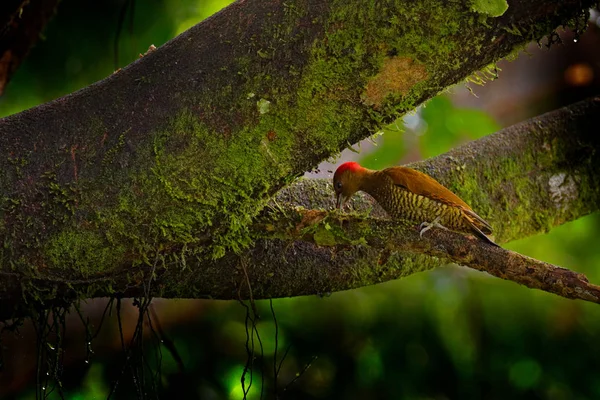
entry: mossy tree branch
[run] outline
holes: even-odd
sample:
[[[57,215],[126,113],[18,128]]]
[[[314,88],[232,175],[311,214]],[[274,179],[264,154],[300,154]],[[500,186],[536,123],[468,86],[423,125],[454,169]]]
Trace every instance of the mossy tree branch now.
[[[207,261],[192,248],[180,247],[157,252],[151,262],[131,272],[96,274],[87,277],[57,276],[32,279],[14,271],[0,271],[3,299],[19,299],[22,287],[52,287],[53,296],[106,296],[117,292],[124,296],[142,296],[150,280],[150,270],[155,269],[150,292],[155,296],[231,299],[248,297],[248,280],[255,299],[323,293],[354,288],[395,279],[451,262],[488,272],[493,275],[570,298],[599,301],[598,287],[588,283],[583,275],[507,251],[457,233],[434,230],[419,238],[417,227],[403,221],[391,221],[380,207],[367,195],[357,195],[350,203],[351,213],[334,212],[333,197],[329,180],[299,180],[280,192],[253,222],[251,230],[255,242],[251,249],[239,254],[231,252],[216,260]],[[450,186],[487,218],[498,232],[497,239],[501,243],[546,231],[552,227],[598,210],[600,203],[600,165],[595,161],[600,145],[596,125],[600,104],[600,98],[594,98],[538,117],[412,166],[429,172]]]
[[[444,264],[455,263],[492,274],[498,277],[568,298],[585,300],[600,303],[600,286],[589,283],[585,275],[521,255],[451,231],[437,230],[420,237],[418,228],[386,219],[367,217],[345,216],[324,211],[304,210],[295,210],[301,218],[295,229],[286,229],[287,237],[279,232],[276,236],[280,240],[286,237],[287,241],[306,241],[314,245],[331,249],[331,261],[339,257],[346,267],[339,271],[334,269],[334,275],[342,278],[336,283],[345,288],[349,281],[358,287],[390,280]],[[361,246],[375,251],[370,254],[364,252],[352,254],[347,249],[356,246]],[[321,268],[328,269],[329,265],[323,265],[323,259],[310,258],[316,262],[312,272]],[[322,288],[323,292],[330,292],[329,282]],[[264,292],[253,289],[253,298]],[[285,210],[285,216],[293,215],[294,211]],[[314,275],[307,281],[314,285]]]
[[[63,295],[62,288],[78,287],[78,298],[119,292],[136,294],[143,272],[159,260],[169,267],[156,291],[166,296],[190,297],[230,292],[227,286],[207,290],[206,284],[182,287],[186,270],[206,283],[227,275],[243,250],[254,245],[253,222],[272,196],[299,175],[346,146],[369,135],[438,92],[570,21],[580,28],[586,24],[585,12],[594,1],[556,0],[514,1],[500,17],[492,17],[489,10],[471,10],[472,3],[432,0],[379,2],[302,0],[283,2],[246,1],[234,4],[103,81],[61,99],[0,120],[0,271],[5,278],[0,283],[0,299],[20,298],[24,292],[39,300],[54,299]],[[483,177],[469,181],[474,207],[487,204],[475,191]],[[515,196],[500,199],[526,213],[524,204],[517,189]],[[528,228],[516,233],[501,225],[498,237],[508,239],[527,233]],[[532,219],[539,225],[551,226],[552,217],[539,214]],[[452,183],[456,172],[449,171],[431,174]],[[493,216],[493,210],[480,207],[483,216]],[[335,289],[354,287],[359,280],[345,286],[329,285]],[[274,295],[301,294],[279,289]],[[496,180],[493,169],[487,168],[488,179]]]

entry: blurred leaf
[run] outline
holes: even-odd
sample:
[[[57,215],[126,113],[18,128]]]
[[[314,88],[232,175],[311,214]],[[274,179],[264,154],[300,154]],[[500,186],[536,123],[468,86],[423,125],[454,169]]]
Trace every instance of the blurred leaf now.
[[[405,154],[404,134],[405,130],[404,124],[401,119],[383,128],[383,133],[380,137],[376,138],[377,147],[372,151],[365,155],[361,159],[361,164],[367,168],[376,169],[380,169],[397,164]]]
[[[449,97],[445,95],[441,95],[432,99],[422,107],[420,115],[424,122],[426,127],[423,131],[420,137],[420,149],[423,158],[428,158],[445,152],[456,146],[462,142],[479,138],[492,133],[500,129],[500,127],[490,116],[481,110],[455,107]]]
[[[514,364],[510,369],[510,380],[513,384],[515,386],[520,389],[528,389],[536,386],[542,374],[542,369],[539,364],[539,363],[534,360],[529,358],[525,358]]]
[[[100,364],[95,364],[90,367],[87,373],[83,383],[84,391],[80,393],[81,399],[90,400],[103,398],[107,398],[110,389],[103,378],[103,366]]]
[[[357,381],[363,386],[368,386],[373,384],[383,378],[383,371],[384,367],[381,358],[379,349],[376,348],[369,342],[358,355],[357,366]]]
[[[221,9],[233,2],[233,0],[207,0],[201,1],[195,0],[197,1],[188,1],[181,4],[181,2],[172,2],[171,7],[174,11],[178,11],[176,15],[178,22],[176,33],[178,35],[188,29],[195,25],[200,21],[212,15]]]
[[[244,365],[237,365],[232,367],[227,371],[226,375],[221,378],[223,384],[228,390],[228,399],[240,399],[244,398],[249,400],[258,399],[261,397],[261,380],[259,371],[253,371],[252,376],[248,370],[245,376],[245,388],[248,392],[245,396],[241,383],[241,378],[244,371]]]

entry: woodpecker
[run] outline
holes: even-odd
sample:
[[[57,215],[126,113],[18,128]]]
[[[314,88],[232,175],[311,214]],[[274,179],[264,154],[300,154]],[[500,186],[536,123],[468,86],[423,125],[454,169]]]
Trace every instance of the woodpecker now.
[[[374,198],[391,217],[413,221],[420,222],[420,236],[433,227],[453,230],[465,233],[471,233],[493,245],[498,246],[489,236],[492,232],[492,228],[485,220],[480,217],[459,197],[428,175],[407,167],[396,166],[380,170],[372,170],[365,168],[354,162],[347,162],[338,167],[334,175],[333,182],[334,189],[337,196],[337,208],[341,209],[345,202],[357,191],[364,191]]]

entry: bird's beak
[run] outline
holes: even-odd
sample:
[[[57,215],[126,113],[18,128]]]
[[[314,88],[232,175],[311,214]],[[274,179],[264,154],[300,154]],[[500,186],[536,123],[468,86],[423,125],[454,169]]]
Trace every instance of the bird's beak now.
[[[336,203],[336,207],[341,210],[343,205],[345,201],[344,200],[344,196],[341,194],[343,193],[338,193],[337,196]]]

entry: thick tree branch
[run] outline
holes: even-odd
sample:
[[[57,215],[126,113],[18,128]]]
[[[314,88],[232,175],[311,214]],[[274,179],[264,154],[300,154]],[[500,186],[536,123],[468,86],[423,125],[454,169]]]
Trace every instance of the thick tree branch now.
[[[598,302],[598,288],[590,283],[580,274],[522,256],[455,233],[435,230],[419,238],[416,227],[401,221],[390,221],[382,210],[366,195],[358,196],[351,202],[351,214],[324,211],[333,209],[333,196],[329,180],[301,180],[279,193],[255,220],[251,230],[255,242],[251,249],[240,254],[229,252],[222,258],[208,261],[191,246],[166,249],[155,254],[151,262],[138,268],[102,273],[28,276],[18,271],[0,270],[2,309],[0,315],[9,315],[24,290],[36,293],[46,287],[53,299],[104,296],[117,292],[125,296],[141,296],[150,279],[149,270],[158,259],[156,280],[151,283],[152,295],[165,297],[205,297],[228,299],[247,296],[245,270],[250,280],[254,298],[264,298],[324,293],[363,286],[398,278],[451,262],[488,272],[493,275],[570,298],[578,298]],[[600,147],[596,124],[600,106],[600,98],[595,98],[537,117],[413,166],[427,171],[451,187],[492,223],[500,243],[545,231],[554,226],[598,210],[600,202],[600,164],[595,161]]]

